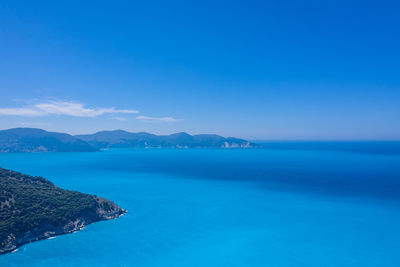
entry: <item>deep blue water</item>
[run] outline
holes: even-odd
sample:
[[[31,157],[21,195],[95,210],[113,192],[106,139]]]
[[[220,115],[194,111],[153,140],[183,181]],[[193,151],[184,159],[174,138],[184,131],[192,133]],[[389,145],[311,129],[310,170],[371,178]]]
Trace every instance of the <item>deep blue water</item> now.
[[[185,150],[171,149],[111,150],[93,153],[0,154],[0,166],[26,173],[45,177],[61,187],[99,195],[112,200],[128,210],[128,214],[118,219],[93,224],[79,232],[25,245],[16,252],[0,256],[0,266],[361,266],[400,266],[400,152],[400,143],[318,143],[267,144],[267,149],[242,150],[192,149]]]

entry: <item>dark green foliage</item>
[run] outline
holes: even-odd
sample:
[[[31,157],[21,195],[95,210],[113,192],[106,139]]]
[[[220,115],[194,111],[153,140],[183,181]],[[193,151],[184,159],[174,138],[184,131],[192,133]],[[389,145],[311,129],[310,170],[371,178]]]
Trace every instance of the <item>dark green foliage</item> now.
[[[34,177],[16,172],[0,168],[0,245],[11,232],[18,238],[28,231],[44,225],[50,225],[55,227],[64,225],[70,221],[83,216],[87,217],[96,216],[96,210],[100,204],[97,197],[79,192],[64,190],[57,187],[49,181],[40,177]]]

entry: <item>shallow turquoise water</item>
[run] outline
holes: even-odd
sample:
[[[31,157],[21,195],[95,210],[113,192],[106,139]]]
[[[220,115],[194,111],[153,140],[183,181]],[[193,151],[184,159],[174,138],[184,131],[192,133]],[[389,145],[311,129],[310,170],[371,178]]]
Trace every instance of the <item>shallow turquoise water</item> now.
[[[400,153],[377,153],[322,149],[280,149],[232,150],[197,149],[185,150],[163,149],[137,150],[110,150],[97,153],[0,154],[0,166],[33,175],[44,176],[61,187],[99,195],[112,200],[128,210],[128,214],[116,220],[96,223],[79,232],[25,245],[16,252],[0,256],[0,266],[280,266],[400,266],[400,227]]]

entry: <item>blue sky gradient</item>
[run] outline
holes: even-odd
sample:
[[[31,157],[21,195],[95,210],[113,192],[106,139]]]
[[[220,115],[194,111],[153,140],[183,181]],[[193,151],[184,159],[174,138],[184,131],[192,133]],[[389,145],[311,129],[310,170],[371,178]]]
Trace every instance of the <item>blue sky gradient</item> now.
[[[131,131],[146,131],[163,134],[181,131],[192,133],[210,133],[254,139],[295,140],[400,140],[400,4],[396,1],[329,1],[64,1],[0,1],[0,128],[33,127],[72,133],[89,133],[105,129],[123,129]]]

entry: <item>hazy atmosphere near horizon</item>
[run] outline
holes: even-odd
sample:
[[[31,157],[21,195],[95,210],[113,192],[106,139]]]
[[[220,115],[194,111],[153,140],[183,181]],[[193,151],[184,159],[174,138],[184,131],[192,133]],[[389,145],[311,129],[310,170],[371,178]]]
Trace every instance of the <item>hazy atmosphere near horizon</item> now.
[[[19,267],[89,266],[184,267],[400,267],[400,1],[309,0],[221,1],[138,1],[134,0],[98,1],[22,1],[0,0],[0,266]]]
[[[0,6],[0,128],[30,127],[75,134],[93,133],[100,130],[122,129],[134,132],[144,131],[161,134],[185,131],[189,133],[214,133],[256,140],[400,140],[400,68],[399,4],[395,1],[264,1],[120,1],[114,2],[105,1],[1,1]]]

